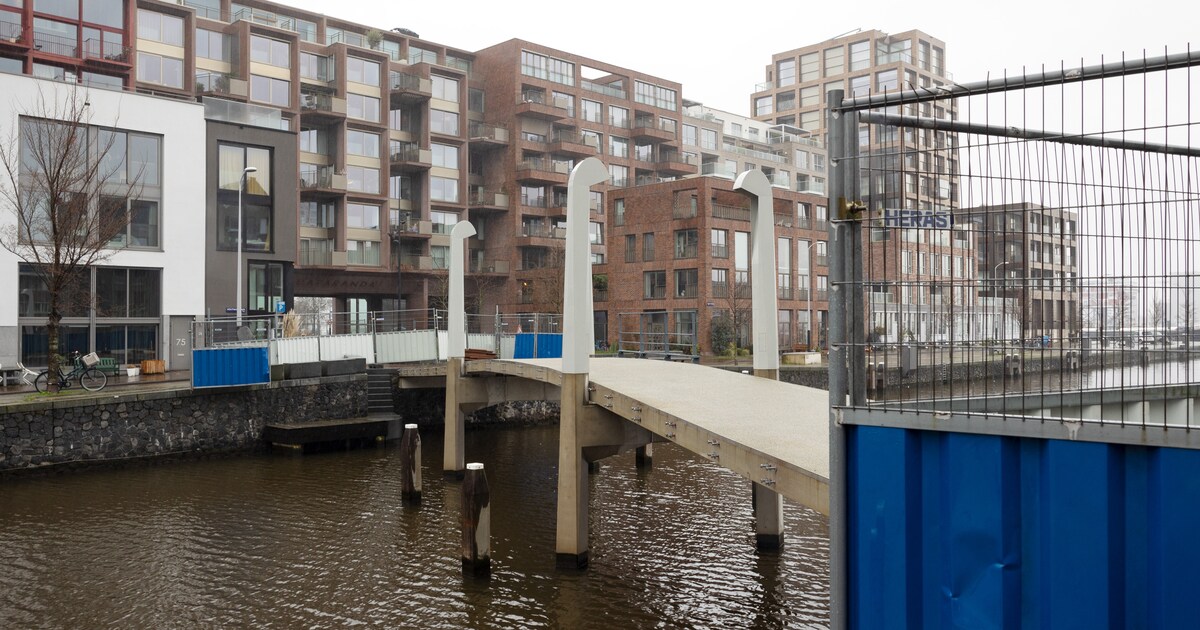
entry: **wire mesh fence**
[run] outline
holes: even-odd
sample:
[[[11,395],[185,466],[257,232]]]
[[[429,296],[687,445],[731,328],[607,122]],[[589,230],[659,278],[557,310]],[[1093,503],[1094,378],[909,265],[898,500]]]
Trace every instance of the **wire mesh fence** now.
[[[831,193],[830,208],[849,199],[834,229],[844,231],[841,277],[833,279],[845,290],[845,339],[852,405],[869,400],[896,409],[920,409],[995,396],[1008,397],[1003,413],[1066,417],[1088,407],[1085,391],[1120,391],[1122,404],[1157,399],[1161,386],[1193,383],[1200,374],[1200,279],[1196,270],[1200,250],[1200,53],[1189,52],[1040,70],[969,84],[940,81],[902,70],[842,103],[829,124],[842,126],[830,148],[839,183]],[[1042,405],[1022,401],[1023,397],[1078,392],[1077,404]]]

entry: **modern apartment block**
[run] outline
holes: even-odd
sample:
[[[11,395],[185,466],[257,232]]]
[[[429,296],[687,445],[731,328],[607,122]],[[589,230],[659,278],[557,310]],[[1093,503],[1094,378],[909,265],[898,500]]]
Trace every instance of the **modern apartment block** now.
[[[57,124],[52,116],[69,116],[87,123],[85,139],[66,151],[84,151],[99,164],[97,200],[93,212],[114,209],[127,213],[128,226],[111,240],[107,257],[89,268],[64,295],[61,305],[60,353],[95,351],[122,364],[151,359],[165,359],[173,369],[190,367],[191,322],[205,313],[204,295],[197,285],[206,259],[204,181],[195,175],[205,171],[205,109],[195,102],[110,90],[93,90],[84,95],[65,82],[0,73],[0,117],[7,141],[15,140],[26,155],[50,159],[51,151],[32,148],[42,138],[55,138],[54,132],[37,130]],[[18,360],[30,366],[46,365],[49,345],[45,325],[50,309],[50,293],[34,269],[4,248],[0,251],[0,366],[11,369]],[[21,182],[36,181],[39,161],[31,156],[21,164]],[[8,205],[0,214],[0,233],[16,228],[16,216]],[[47,188],[32,184],[33,199],[45,199]],[[70,116],[73,101],[82,107],[80,117]]]

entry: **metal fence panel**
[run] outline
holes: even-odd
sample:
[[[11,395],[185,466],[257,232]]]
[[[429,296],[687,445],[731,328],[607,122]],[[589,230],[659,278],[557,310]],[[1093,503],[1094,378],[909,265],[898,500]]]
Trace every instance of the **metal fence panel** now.
[[[434,330],[411,330],[376,334],[375,338],[377,361],[381,363],[394,363],[428,361],[437,360],[437,340]]]
[[[333,360],[351,357],[364,357],[368,364],[375,363],[375,352],[372,334],[358,334],[356,335],[338,335],[319,338],[320,354],[321,360]]]
[[[193,350],[192,386],[196,388],[270,383],[270,364],[268,348],[264,346],[252,347],[201,349]]]

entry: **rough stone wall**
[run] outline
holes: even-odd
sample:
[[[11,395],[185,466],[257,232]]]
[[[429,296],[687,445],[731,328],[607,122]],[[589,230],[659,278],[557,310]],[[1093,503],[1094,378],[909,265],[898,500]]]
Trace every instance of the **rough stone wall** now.
[[[557,401],[512,401],[497,405],[483,408],[466,415],[466,426],[482,426],[497,425],[514,426],[552,424],[558,421],[560,406]],[[393,388],[393,394],[396,413],[404,423],[413,423],[423,426],[440,426],[444,424],[445,389],[403,389]]]
[[[26,403],[0,408],[0,471],[36,468],[47,465],[121,460],[155,456],[214,453],[258,447],[264,423],[289,423],[365,416],[367,412],[366,375],[358,375],[273,383],[269,385],[203,390],[182,390]]]

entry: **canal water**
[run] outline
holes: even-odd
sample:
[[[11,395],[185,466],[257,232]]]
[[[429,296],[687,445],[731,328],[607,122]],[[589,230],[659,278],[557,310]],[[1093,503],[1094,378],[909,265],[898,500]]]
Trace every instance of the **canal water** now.
[[[259,455],[4,481],[0,484],[0,628],[334,627],[362,625],[391,628],[630,628],[667,627],[820,628],[828,626],[828,527],[820,514],[787,503],[787,543],[780,554],[755,553],[750,483],[672,445],[656,445],[653,470],[636,471],[632,453],[607,459],[591,477],[591,567],[582,573],[554,568],[556,427],[475,430],[467,434],[468,461],[483,461],[492,491],[493,573],[489,579],[464,579],[459,558],[459,482],[445,482],[440,474],[441,440],[431,429],[424,434],[425,494],[421,507],[401,505],[398,450],[394,446],[312,455]]]

